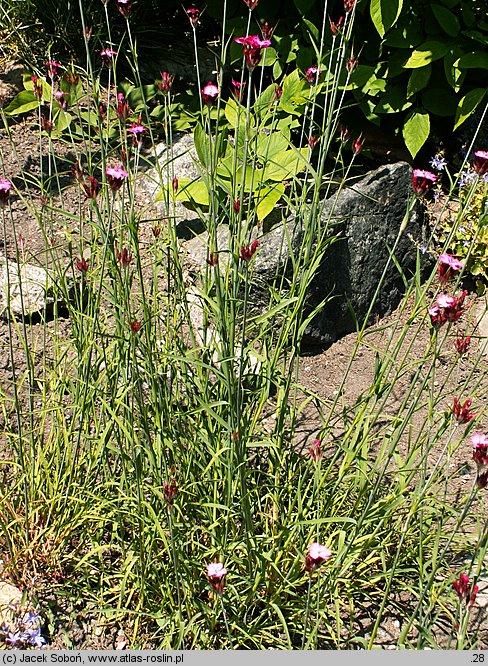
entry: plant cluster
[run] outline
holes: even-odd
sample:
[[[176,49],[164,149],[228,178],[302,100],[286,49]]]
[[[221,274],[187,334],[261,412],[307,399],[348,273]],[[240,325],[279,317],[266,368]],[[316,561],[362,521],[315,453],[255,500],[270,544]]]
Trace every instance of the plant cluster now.
[[[289,73],[275,68],[271,22],[255,27],[256,0],[241,2],[246,27],[227,42],[226,2],[215,76],[209,81],[198,78],[194,138],[200,177],[191,183],[175,170],[173,73],[165,70],[152,86],[143,85],[133,26],[137,2],[114,0],[111,5],[125,25],[126,39],[98,48],[85,32],[85,62],[67,66],[46,56],[46,74],[25,74],[25,90],[1,114],[18,169],[8,174],[1,159],[0,200],[3,240],[16,264],[42,263],[50,267],[55,299],[51,321],[46,310],[38,323],[14,315],[10,288],[16,277],[11,262],[6,263],[5,329],[12,381],[0,388],[5,445],[1,460],[0,545],[6,575],[27,587],[40,612],[2,635],[8,645],[42,644],[41,617],[47,617],[46,636],[55,633],[59,623],[45,591],[84,603],[81,612],[122,628],[133,648],[216,649],[375,648],[386,613],[394,609],[403,616],[396,647],[484,647],[469,621],[477,607],[478,583],[488,544],[486,519],[479,503],[488,482],[488,445],[483,426],[487,376],[471,343],[470,295],[458,286],[467,265],[430,239],[417,251],[435,253],[438,265],[426,284],[405,277],[406,299],[379,347],[370,384],[352,401],[344,396],[358,354],[384,326],[359,325],[353,352],[335,391],[324,397],[302,386],[297,375],[303,334],[322,304],[307,310],[308,288],[336,235],[322,215],[324,200],[348,187],[364,137],[353,135],[348,161],[344,149],[349,133],[339,122],[356,66],[351,60],[354,22],[360,4],[346,0],[341,7],[344,19],[332,25],[325,15],[314,39],[314,61]],[[189,277],[177,231],[181,200],[198,211],[206,250],[198,270]],[[412,191],[376,292],[379,299],[387,271],[398,263],[394,254],[420,198],[427,198],[439,180],[435,173],[417,168],[412,175]],[[28,172],[16,151],[11,116],[30,112],[39,137],[38,172]],[[263,221],[271,218],[291,259],[259,285],[254,270],[267,241]],[[157,129],[163,132],[166,149],[155,167],[160,212],[157,217],[140,207],[140,182],[155,161]],[[18,234],[15,206],[20,202],[37,225],[44,248],[36,254]],[[304,451],[295,446],[299,417],[314,403],[321,425]],[[455,456],[470,464],[470,483],[453,492]],[[197,71],[200,10],[188,6],[185,17],[194,41]],[[119,54],[126,53],[134,75],[127,85],[119,79]],[[238,50],[240,66],[226,91],[223,76]],[[411,350],[423,330],[431,335],[419,359]],[[251,308],[251,296],[258,288],[265,294],[263,308]],[[69,170],[61,173],[60,152],[69,144]],[[360,636],[358,617],[369,622],[369,636]],[[80,2],[81,24],[91,23]],[[291,235],[297,230],[301,242],[293,249]],[[455,224],[461,225],[470,208],[466,206]]]

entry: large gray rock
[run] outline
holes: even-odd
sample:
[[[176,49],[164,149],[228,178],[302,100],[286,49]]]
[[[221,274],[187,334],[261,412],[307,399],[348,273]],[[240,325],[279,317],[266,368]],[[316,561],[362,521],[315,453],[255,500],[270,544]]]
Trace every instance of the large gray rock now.
[[[0,316],[6,318],[9,309],[16,317],[30,316],[41,313],[54,303],[53,292],[53,280],[47,270],[40,266],[26,263],[21,264],[8,260],[4,257],[0,257]]]
[[[365,319],[393,247],[406,211],[407,202],[411,194],[411,168],[407,163],[400,163],[383,166],[368,174],[353,187],[325,201],[322,214],[322,223],[328,222],[340,239],[329,248],[312,285],[309,302],[310,306],[316,305],[330,292],[335,296],[322,310],[312,323],[306,335],[308,341],[329,345],[343,335],[356,330],[356,320],[360,327]],[[416,270],[417,247],[414,241],[421,245],[428,236],[427,221],[421,205],[417,204],[412,212],[408,225],[397,246],[394,257],[408,280]],[[396,308],[405,292],[404,280],[394,263],[390,262],[383,284],[370,314],[370,319],[388,314]],[[421,268],[424,273],[433,265],[429,254],[421,254]]]
[[[328,247],[308,291],[307,308],[309,312],[331,294],[330,299],[314,319],[305,334],[304,343],[327,347],[342,336],[354,331],[364,322],[404,217],[411,192],[411,167],[404,162],[385,166],[369,173],[350,188],[346,188],[321,203],[320,224],[328,229],[328,234],[338,239]],[[296,257],[303,250],[304,236],[303,226],[297,218],[281,223],[259,239],[259,250],[254,257],[252,274],[254,285],[250,291],[251,305],[259,309],[265,308],[268,301],[268,285],[292,275],[291,251]],[[415,208],[395,252],[396,261],[408,279],[416,269],[417,245],[428,236],[426,223],[419,203]],[[396,308],[405,292],[404,281],[394,262],[390,262],[383,285],[370,313],[370,321],[377,315],[384,316]],[[186,244],[189,269],[197,273],[205,266],[208,238],[206,233],[197,236]],[[224,225],[218,229],[218,244],[223,258],[228,245],[228,228]],[[422,261],[424,271],[432,264],[429,255],[423,254]]]

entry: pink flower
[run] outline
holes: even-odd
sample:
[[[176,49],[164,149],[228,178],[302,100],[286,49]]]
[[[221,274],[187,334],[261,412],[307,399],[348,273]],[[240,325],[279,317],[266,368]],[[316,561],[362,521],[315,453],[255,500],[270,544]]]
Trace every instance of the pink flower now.
[[[412,175],[412,186],[415,194],[419,197],[425,195],[428,190],[435,184],[437,180],[437,176],[431,172],[423,170],[418,169],[414,169]]]
[[[132,134],[133,141],[134,145],[140,146],[142,143],[142,135],[147,131],[147,127],[141,124],[141,120],[139,116],[138,122],[133,122],[127,130],[128,133]]]
[[[132,8],[132,4],[133,0],[116,0],[118,9],[121,14],[126,17],[130,15]]]
[[[428,313],[431,318],[432,326],[439,327],[448,321],[450,322],[454,322],[460,319],[464,310],[463,304],[467,293],[465,289],[459,297],[445,294],[441,294],[437,297],[435,305],[428,309]]]
[[[268,39],[260,39],[258,35],[235,38],[234,42],[241,44],[244,49],[244,55],[247,68],[251,71],[260,63],[262,56],[262,49],[271,46],[271,41]]]
[[[453,275],[459,271],[464,267],[464,263],[453,256],[449,254],[444,253],[439,256],[438,263],[438,268],[439,278],[442,283],[447,282]]]
[[[348,141],[350,134],[349,128],[342,126],[340,128],[340,137],[342,142],[345,143]]]
[[[258,240],[256,239],[249,245],[241,247],[240,259],[246,262],[250,262],[254,255],[258,247]]]
[[[173,190],[176,194],[177,193],[179,185],[178,177],[174,176],[172,184]]]
[[[169,481],[170,482],[164,481],[163,484],[163,492],[164,498],[170,508],[176,495],[178,488],[174,478]]]
[[[470,336],[466,336],[462,335],[464,336],[460,336],[455,339],[455,348],[457,352],[461,355],[467,352],[470,342]]]
[[[214,103],[217,98],[219,94],[219,88],[213,83],[209,82],[202,90],[202,97],[203,101],[206,105],[210,107]]]
[[[59,67],[61,67],[60,63],[54,60],[51,60],[46,62],[47,72],[50,78],[54,79],[58,72]]]
[[[474,154],[475,158],[475,162],[473,168],[480,176],[486,174],[488,171],[488,151],[476,151]]]
[[[56,99],[61,109],[65,111],[67,110],[67,100],[65,95],[67,94],[62,91],[57,91],[53,94]]]
[[[346,13],[350,13],[353,9],[355,5],[356,1],[357,0],[344,0],[344,8]]]
[[[306,558],[305,570],[312,573],[314,571],[323,563],[327,561],[332,555],[332,553],[327,547],[316,542],[313,542],[309,547]]]
[[[477,465],[477,480],[476,484],[479,489],[485,488],[488,483],[488,469],[485,468],[488,466],[488,438],[484,435],[479,433],[475,433],[471,436],[470,440],[473,447],[473,459]]]
[[[460,599],[465,601],[468,608],[472,607],[476,599],[479,588],[477,585],[472,586],[469,576],[465,574],[460,574],[459,578],[453,582],[453,587],[457,594]]]
[[[0,179],[0,202],[1,204],[5,204],[9,198],[10,192],[12,185],[10,181],[6,179]]]
[[[245,3],[248,7],[251,12],[258,4],[259,0],[244,0]]]
[[[323,71],[318,68],[314,66],[307,68],[305,75],[308,83],[312,85],[313,84],[314,84],[319,81],[318,80],[322,72]]]
[[[172,86],[174,78],[174,75],[172,75],[167,72],[161,72],[161,81],[157,83],[158,89],[164,94],[168,94]]]
[[[272,26],[271,28],[266,20],[265,22],[261,27],[261,32],[264,40],[271,40],[272,37],[276,26],[272,28]]]
[[[103,50],[100,53],[102,60],[106,65],[110,67],[114,56],[117,55],[117,51],[114,51],[108,47]]]
[[[472,420],[475,416],[475,414],[468,411],[470,407],[472,403],[472,399],[467,399],[462,406],[460,402],[455,396],[452,408],[452,412],[458,423],[465,424]]]
[[[223,592],[225,585],[225,576],[227,575],[227,571],[222,563],[212,563],[207,566],[207,577],[209,583],[213,589],[217,594],[221,596]]]
[[[314,149],[317,144],[319,140],[314,136],[313,135],[309,137],[309,142],[308,142],[311,149],[312,150]]]
[[[321,440],[319,439],[314,439],[312,445],[309,446],[308,451],[313,460],[317,462],[322,459],[323,455],[323,452],[321,448]]]
[[[43,90],[42,80],[38,77],[34,75],[34,76],[30,77],[33,84],[33,93],[35,97],[38,100],[42,100]]]
[[[124,182],[128,177],[128,173],[121,167],[116,166],[114,167],[107,167],[106,172],[107,182],[113,191],[117,191],[122,186]]]

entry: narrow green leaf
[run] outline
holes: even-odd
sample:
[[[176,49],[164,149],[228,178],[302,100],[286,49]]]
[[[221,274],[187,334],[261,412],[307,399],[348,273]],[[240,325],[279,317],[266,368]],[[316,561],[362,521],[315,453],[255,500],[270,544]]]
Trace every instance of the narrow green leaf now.
[[[385,33],[395,24],[401,12],[403,4],[403,0],[371,0],[370,9],[371,18],[376,29],[380,36],[384,37]]]
[[[413,158],[416,155],[427,139],[430,133],[430,118],[428,112],[423,109],[417,109],[409,113],[405,122],[402,133],[405,141],[406,146]]]
[[[486,94],[486,88],[476,88],[467,93],[460,101],[456,113],[454,127],[454,131],[473,113]]]

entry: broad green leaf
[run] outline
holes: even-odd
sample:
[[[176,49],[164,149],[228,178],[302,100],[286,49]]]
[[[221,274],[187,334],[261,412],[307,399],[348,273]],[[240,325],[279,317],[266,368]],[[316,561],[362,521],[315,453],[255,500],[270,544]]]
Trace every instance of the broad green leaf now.
[[[406,146],[413,158],[416,155],[427,139],[430,133],[430,121],[429,114],[424,109],[415,109],[409,113],[405,122],[402,133],[405,141]]]
[[[51,85],[46,81],[38,77],[37,84],[42,84],[42,100],[46,102],[51,102],[52,95],[53,93]],[[34,83],[32,80],[32,75],[29,73],[23,73],[23,83],[25,90],[34,91]]]
[[[255,201],[258,201],[256,208],[257,219],[261,221],[265,219],[272,211],[284,193],[285,187],[282,183],[278,183],[274,186],[270,186],[259,189],[259,196],[255,197]]]
[[[415,47],[421,43],[423,35],[419,26],[418,23],[411,22],[406,25],[392,29],[384,40],[385,45],[400,48],[406,48],[410,49]]]
[[[406,99],[406,93],[403,85],[396,85],[391,88],[386,90],[375,107],[375,112],[380,114],[387,113],[396,113],[405,110],[413,104]]]
[[[38,107],[39,103],[32,92],[29,90],[24,90],[15,97],[5,109],[5,113],[8,115],[15,115],[28,112]]]
[[[292,100],[298,100],[303,101],[303,97],[302,93],[305,83],[301,77],[299,71],[295,69],[292,73],[285,77],[283,81],[281,103],[285,103]]]
[[[374,25],[379,35],[383,38],[385,34],[396,22],[402,10],[403,0],[371,0],[370,7],[370,14]]]
[[[479,51],[465,54],[454,63],[455,66],[461,69],[478,68],[484,69],[488,69],[488,53]]]
[[[71,114],[61,109],[60,109],[54,119],[55,127],[56,132],[60,133],[64,131],[70,124],[72,120]]]
[[[406,68],[417,68],[422,67],[441,58],[447,53],[449,46],[445,43],[433,40],[424,43],[414,50],[404,66]]]
[[[466,76],[466,72],[458,68],[455,64],[459,58],[459,49],[453,49],[453,51],[445,55],[443,62],[446,79],[455,92],[459,92]]]
[[[264,169],[264,176],[265,180],[281,181],[289,178],[295,175],[304,169],[307,163],[306,157],[308,153],[308,147],[299,151],[289,150],[282,153],[279,158],[274,160],[270,159],[266,162]]]
[[[458,19],[455,14],[450,11],[447,7],[437,4],[432,4],[431,8],[437,21],[442,29],[449,35],[453,37],[458,36],[460,29],[460,24]]]
[[[233,98],[231,96],[227,101],[225,106],[224,113],[230,125],[234,128],[244,123],[246,115],[246,109]]]
[[[293,0],[295,5],[295,6],[301,14],[303,14],[307,12],[313,4],[314,4],[315,0]]]
[[[430,64],[420,68],[415,69],[411,72],[407,86],[407,98],[418,92],[426,87],[429,81],[431,74],[432,68]]]
[[[263,56],[261,61],[260,66],[268,66],[272,65],[276,62],[277,58],[277,53],[275,49],[271,47],[267,47],[269,48],[263,49]]]
[[[467,93],[460,101],[456,113],[454,127],[454,131],[473,113],[486,94],[486,88],[476,88]]]
[[[270,134],[260,134],[257,139],[256,154],[261,161],[277,158],[279,162],[279,155],[285,152],[289,147],[289,143],[286,137],[279,132],[274,132]]]

